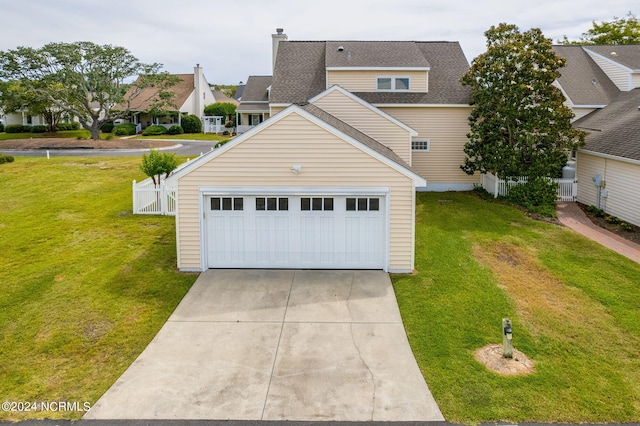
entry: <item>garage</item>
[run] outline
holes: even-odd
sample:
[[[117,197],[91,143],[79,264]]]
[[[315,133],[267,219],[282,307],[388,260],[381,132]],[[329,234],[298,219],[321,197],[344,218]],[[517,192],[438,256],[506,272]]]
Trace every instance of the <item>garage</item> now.
[[[302,268],[325,269],[383,269],[386,263],[387,241],[385,236],[387,211],[386,195],[366,193],[344,195],[340,194],[312,193],[304,194],[268,193],[264,194],[246,194],[206,195],[203,201],[206,256],[208,268]]]

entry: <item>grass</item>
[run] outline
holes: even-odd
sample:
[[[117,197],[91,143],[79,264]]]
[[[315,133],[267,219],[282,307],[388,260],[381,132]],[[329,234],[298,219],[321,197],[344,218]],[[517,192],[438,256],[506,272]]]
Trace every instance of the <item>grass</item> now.
[[[58,131],[52,133],[48,132],[40,133],[0,133],[0,141],[4,140],[27,139],[34,138],[32,139],[41,138],[80,138],[85,139],[90,138],[91,134],[88,130],[81,129],[81,130]]]
[[[44,401],[95,402],[132,362],[151,340],[195,280],[196,275],[176,273],[175,232],[173,217],[131,215],[131,180],[144,178],[138,168],[140,158],[57,157],[50,159],[17,157],[14,163],[0,165],[0,186],[3,192],[0,207],[0,250],[2,254],[0,308],[0,401]],[[15,413],[0,411],[0,420],[15,420],[25,418],[80,418],[84,412],[63,412]]]
[[[474,194],[455,193],[418,195],[416,237],[416,275],[394,275],[393,281],[408,336],[418,363],[446,419],[453,422],[473,423],[495,421],[525,422],[636,422],[640,420],[640,285],[640,265],[564,228],[530,219],[516,208],[482,200]],[[490,371],[473,358],[473,351],[491,343],[501,343],[501,320],[504,316],[511,318],[514,325],[514,346],[534,360],[537,372],[528,376],[504,377]]]

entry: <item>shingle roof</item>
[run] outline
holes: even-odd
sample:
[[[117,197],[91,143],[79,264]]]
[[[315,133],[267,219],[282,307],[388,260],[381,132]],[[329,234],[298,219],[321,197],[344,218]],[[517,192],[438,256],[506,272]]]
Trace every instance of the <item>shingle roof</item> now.
[[[342,132],[355,139],[366,146],[372,149],[376,152],[383,155],[406,169],[411,171],[416,174],[407,163],[403,160],[392,150],[385,145],[377,141],[359,130],[312,104],[304,103],[300,104],[301,108]]]
[[[194,74],[173,74],[181,80],[168,90],[174,93],[174,97],[173,102],[178,110],[183,105],[194,90]],[[158,93],[157,88],[149,87],[142,90],[131,102],[129,109],[133,111],[145,111],[149,110]],[[130,97],[128,93],[126,98]]]
[[[605,108],[596,111],[574,122],[574,126],[589,132],[584,149],[610,155],[636,160],[640,160],[640,87],[627,92],[622,92]]]
[[[367,41],[326,41],[325,63],[326,67],[418,67],[424,68],[429,67],[429,63],[418,49],[415,42],[397,41],[379,41],[375,42]],[[338,50],[340,46],[343,50]]]
[[[268,89],[272,82],[272,76],[249,76],[243,92],[242,99],[237,109],[238,112],[243,112],[269,111],[269,94]]]
[[[390,103],[469,104],[471,90],[461,85],[459,81],[469,65],[458,42],[437,42],[339,41],[286,41],[279,44],[271,93],[271,103],[296,103],[305,102],[326,89],[326,67],[356,66],[361,67],[429,67],[429,93],[358,92],[356,95],[369,102],[379,104]],[[344,46],[344,52],[338,52],[337,46]],[[352,51],[351,60],[347,59],[347,51]],[[393,47],[399,51],[394,54]]]
[[[640,45],[585,45],[584,48],[589,50],[627,67],[633,70],[640,70]]]
[[[556,54],[566,59],[566,66],[560,69],[561,76],[557,81],[574,105],[606,105],[610,103],[619,91],[615,85],[583,49],[583,46],[577,45],[557,45],[552,47]]]

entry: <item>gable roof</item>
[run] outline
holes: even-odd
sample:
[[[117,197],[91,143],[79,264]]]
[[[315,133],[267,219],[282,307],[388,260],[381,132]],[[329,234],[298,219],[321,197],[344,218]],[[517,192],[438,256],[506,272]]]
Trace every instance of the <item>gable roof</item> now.
[[[574,105],[597,106],[601,107],[610,103],[620,91],[604,72],[593,60],[581,45],[554,45],[553,49],[557,55],[566,59],[566,65],[558,71],[562,74],[557,81],[568,98]]]
[[[633,71],[640,72],[640,45],[585,45],[584,48],[610,60],[626,67]]]
[[[574,126],[589,132],[585,140],[586,144],[581,150],[617,157],[640,161],[640,87],[629,91],[621,92],[609,105],[602,109],[593,112],[574,122]]]
[[[389,148],[317,107],[311,104],[298,105],[294,104],[257,126],[237,137],[221,147],[203,155],[184,166],[171,175],[167,180],[175,180],[240,144],[254,135],[276,124],[290,114],[296,113],[304,117],[372,156],[394,169],[413,180],[416,186],[426,186],[426,180],[419,175],[407,164]]]
[[[356,92],[357,96],[372,104],[469,104],[471,89],[461,85],[459,80],[469,67],[468,63],[458,42],[417,42],[413,41],[399,42],[377,41],[284,41],[279,44],[275,66],[270,102],[276,104],[304,103],[326,89],[326,68],[356,67],[367,68],[418,68],[429,69],[429,93],[403,92]],[[346,54],[350,48],[352,53],[350,61]],[[344,52],[338,52],[338,46],[344,46]],[[396,47],[398,52],[390,53]]]
[[[177,111],[181,108],[195,89],[194,80],[194,74],[173,74],[180,79],[175,85],[168,89],[169,91],[174,93],[174,97],[173,101]],[[158,94],[158,90],[152,87],[147,87],[140,92],[131,102],[129,109],[133,111],[146,111],[150,109],[154,99]],[[128,97],[130,92],[128,91],[127,96]]]

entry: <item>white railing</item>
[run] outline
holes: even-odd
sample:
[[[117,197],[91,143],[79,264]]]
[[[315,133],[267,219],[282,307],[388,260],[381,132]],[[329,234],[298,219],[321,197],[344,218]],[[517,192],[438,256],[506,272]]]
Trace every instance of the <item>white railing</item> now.
[[[149,178],[137,183],[134,179],[132,184],[133,194],[133,214],[151,214],[176,215],[176,188],[172,185],[168,185],[163,181],[158,185],[154,185],[152,180]]]
[[[481,184],[484,189],[495,197],[508,195],[510,188],[523,183],[527,183],[527,177],[519,177],[506,180],[500,178],[490,173],[482,174]],[[554,179],[554,181],[558,183],[558,200],[563,201],[576,201],[577,193],[577,179],[573,178],[568,179]]]
[[[238,125],[237,128],[236,132],[239,134],[243,133],[257,126],[255,125]]]

